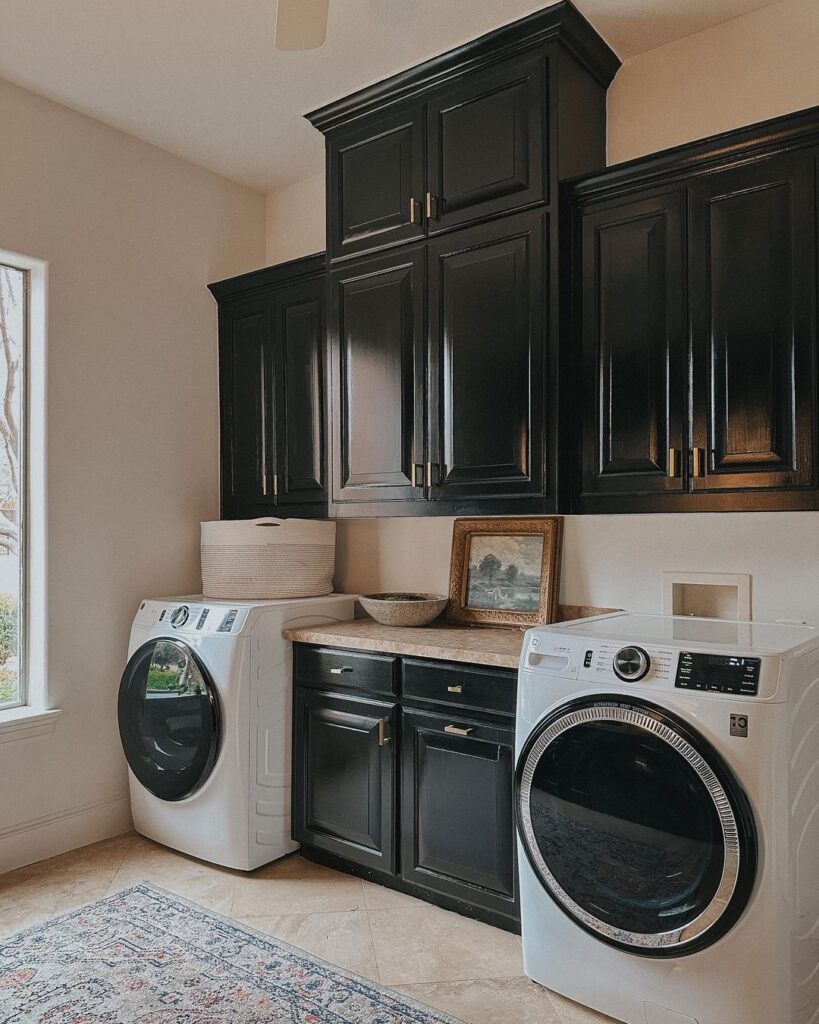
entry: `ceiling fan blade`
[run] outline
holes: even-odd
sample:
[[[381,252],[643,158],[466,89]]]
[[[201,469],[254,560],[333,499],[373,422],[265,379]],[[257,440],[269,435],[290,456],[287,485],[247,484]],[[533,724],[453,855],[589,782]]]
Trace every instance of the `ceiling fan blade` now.
[[[329,0],[278,0],[274,44],[277,49],[292,51],[318,48],[325,42],[327,29]]]

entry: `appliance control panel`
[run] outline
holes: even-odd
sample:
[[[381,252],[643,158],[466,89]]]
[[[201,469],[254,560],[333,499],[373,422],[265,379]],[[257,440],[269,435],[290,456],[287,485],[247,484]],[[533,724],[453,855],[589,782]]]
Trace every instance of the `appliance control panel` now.
[[[760,657],[683,649],[641,642],[638,638],[632,642],[595,638],[569,637],[559,634],[534,630],[527,634],[520,667],[525,671],[626,691],[630,686],[672,690],[686,690],[746,698],[772,697],[776,693],[780,668],[780,658],[773,656]]]
[[[230,635],[239,632],[243,626],[249,609],[225,604],[213,605],[180,602],[177,606],[158,602],[144,602],[140,609],[140,617],[144,619],[147,612],[147,625],[161,625],[167,627],[169,636],[180,633],[198,635],[205,634]]]

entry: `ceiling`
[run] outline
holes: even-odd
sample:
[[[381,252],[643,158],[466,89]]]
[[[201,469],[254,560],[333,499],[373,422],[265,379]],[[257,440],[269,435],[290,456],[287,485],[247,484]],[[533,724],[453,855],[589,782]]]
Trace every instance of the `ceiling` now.
[[[332,0],[326,46],[314,51],[286,53],[273,50],[275,0],[0,0],[0,76],[255,189],[267,191],[320,172],[323,165],[323,139],[300,115],[338,97],[548,5],[544,0]],[[768,4],[777,0],[575,0],[577,5],[623,59]]]

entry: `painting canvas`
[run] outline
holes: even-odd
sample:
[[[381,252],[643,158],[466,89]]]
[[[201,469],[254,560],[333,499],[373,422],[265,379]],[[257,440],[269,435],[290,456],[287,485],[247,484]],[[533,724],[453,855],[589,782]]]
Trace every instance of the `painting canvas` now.
[[[471,608],[488,609],[506,608],[521,611],[535,612],[539,609],[544,537],[540,535],[477,535],[472,538],[469,548],[469,560],[466,591],[466,605]]]
[[[556,613],[563,520],[559,517],[533,517],[518,519],[458,519],[454,523],[450,587],[449,619],[457,622],[526,626],[553,621]]]

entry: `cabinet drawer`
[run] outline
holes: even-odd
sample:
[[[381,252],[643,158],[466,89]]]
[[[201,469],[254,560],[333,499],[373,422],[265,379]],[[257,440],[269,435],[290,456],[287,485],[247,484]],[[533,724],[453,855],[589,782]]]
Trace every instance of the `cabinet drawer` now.
[[[296,644],[294,648],[294,679],[296,683],[317,686],[348,687],[354,689],[384,693],[396,693],[397,657],[381,655],[307,646]]]
[[[458,707],[514,715],[516,706],[516,672],[509,670],[495,669],[408,659],[403,660],[403,695],[406,699],[451,704]]]

